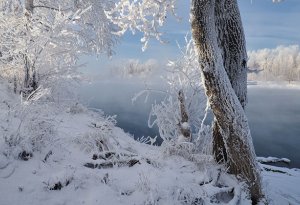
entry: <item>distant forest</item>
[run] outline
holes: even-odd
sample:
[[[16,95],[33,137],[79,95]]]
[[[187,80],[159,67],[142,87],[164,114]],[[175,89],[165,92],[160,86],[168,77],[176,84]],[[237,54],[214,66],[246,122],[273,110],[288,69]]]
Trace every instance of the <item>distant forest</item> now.
[[[298,45],[292,45],[290,46],[280,46],[274,49],[263,49],[249,52],[248,55],[249,59],[248,64],[250,70],[260,70],[260,72],[249,73],[249,80],[270,81],[300,81],[300,50]]]

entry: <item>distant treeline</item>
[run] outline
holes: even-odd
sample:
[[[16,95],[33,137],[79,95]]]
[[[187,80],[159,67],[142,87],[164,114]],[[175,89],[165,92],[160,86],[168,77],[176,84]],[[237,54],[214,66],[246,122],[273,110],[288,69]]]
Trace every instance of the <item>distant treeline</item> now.
[[[156,60],[152,59],[150,59],[144,62],[141,62],[137,59],[129,59],[125,61],[111,66],[111,73],[113,76],[117,76],[123,78],[137,77],[141,77],[145,78],[150,76],[152,75],[154,71],[158,69],[158,63]]]
[[[255,51],[248,52],[249,59],[248,64],[250,70],[262,70],[257,73],[249,73],[249,80],[272,81],[300,81],[300,50],[298,45],[292,45],[290,46],[280,46],[274,49],[263,49]]]

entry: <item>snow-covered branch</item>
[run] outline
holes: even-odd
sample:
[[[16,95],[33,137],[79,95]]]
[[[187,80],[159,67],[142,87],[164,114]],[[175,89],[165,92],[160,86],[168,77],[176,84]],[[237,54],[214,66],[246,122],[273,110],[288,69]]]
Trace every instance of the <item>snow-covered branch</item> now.
[[[128,30],[132,32],[133,34],[137,31],[142,32],[144,36],[141,40],[143,44],[143,51],[147,48],[149,40],[152,38],[154,38],[162,42],[162,33],[160,29],[164,24],[166,20],[168,12],[175,14],[176,4],[176,0],[119,0],[111,10],[107,10],[106,13],[108,17],[113,23],[117,25],[119,29],[115,34],[122,35]]]
[[[189,130],[194,138],[201,129],[202,119],[204,116],[204,112],[206,104],[206,98],[201,81],[201,75],[197,57],[194,48],[194,42],[186,38],[186,45],[182,49],[180,46],[181,55],[176,61],[169,61],[168,66],[168,73],[165,80],[169,86],[167,91],[168,95],[166,96],[165,100],[158,104],[153,104],[149,119],[149,125],[150,127],[156,124],[159,128],[160,135],[164,140],[177,139],[183,135],[183,130]]]
[[[0,74],[10,82],[16,78],[18,90],[22,91],[31,92],[40,84],[46,83],[47,85],[52,84],[47,80],[63,78],[64,80],[73,78],[72,76],[78,76],[76,70],[79,58],[83,55],[102,54],[112,55],[114,46],[117,42],[118,36],[111,34],[115,27],[107,18],[104,11],[111,8],[113,2],[101,0],[76,1],[72,0],[55,0],[50,2],[42,1],[29,1],[10,0],[10,1],[1,1],[0,8],[0,59],[1,69],[6,70]],[[57,76],[48,77],[49,74]]]

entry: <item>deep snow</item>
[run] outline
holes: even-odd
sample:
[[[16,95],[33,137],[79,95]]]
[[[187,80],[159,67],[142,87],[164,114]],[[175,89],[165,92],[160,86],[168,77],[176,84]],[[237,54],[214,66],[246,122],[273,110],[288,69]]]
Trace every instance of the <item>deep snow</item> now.
[[[97,113],[92,112],[77,104],[58,107],[52,103],[38,102],[30,105],[20,104],[18,97],[11,94],[7,89],[6,85],[0,84],[0,94],[1,98],[0,107],[1,124],[0,155],[0,205],[16,205],[21,204],[40,205],[85,204],[89,205],[110,204],[138,204],[171,204],[251,204],[247,197],[244,185],[231,176],[219,171],[223,169],[213,163],[210,156],[202,155],[187,151],[185,144],[165,144],[160,147],[147,145],[133,140],[131,136],[116,126],[113,118]],[[279,168],[266,165],[261,165],[264,187],[269,204],[281,205],[290,204],[300,204],[300,171],[296,169]],[[17,136],[21,139],[9,146],[4,140],[4,136]],[[27,161],[20,159],[19,153],[25,150],[33,154]],[[93,169],[86,167],[88,163],[103,167]],[[114,167],[104,166],[106,162],[111,162]],[[40,145],[33,140],[44,140]],[[30,123],[24,122],[30,120]]]

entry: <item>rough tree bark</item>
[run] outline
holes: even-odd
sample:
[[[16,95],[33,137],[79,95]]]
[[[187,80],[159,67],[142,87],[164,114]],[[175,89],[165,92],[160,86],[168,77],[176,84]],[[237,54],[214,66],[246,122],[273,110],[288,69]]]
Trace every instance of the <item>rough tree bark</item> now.
[[[215,10],[214,14],[216,27],[218,36],[218,44],[222,54],[223,64],[232,86],[243,108],[245,108],[247,101],[247,70],[246,66],[247,58],[246,46],[242,24],[238,6],[235,0],[216,0],[215,5]],[[213,127],[213,134],[214,138],[213,143],[213,149],[215,158],[217,162],[226,162],[227,160],[226,148],[225,147],[222,136],[220,133],[217,122],[218,121],[214,120]]]
[[[210,105],[215,117],[217,131],[222,139],[224,149],[226,149],[227,163],[229,172],[238,176],[245,180],[249,187],[251,196],[253,203],[258,202],[262,195],[260,175],[256,160],[249,127],[243,107],[244,108],[246,101],[246,88],[244,84],[246,80],[244,70],[246,64],[244,44],[240,45],[244,40],[239,12],[236,0],[227,1],[219,0],[192,0],[191,15],[191,23],[193,36],[199,57],[200,65],[202,72],[202,76],[206,92]]]

